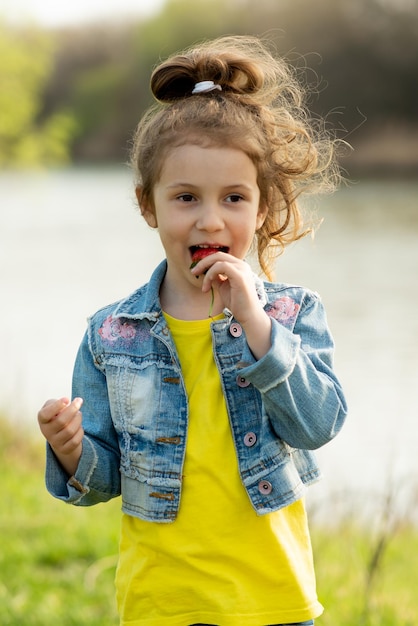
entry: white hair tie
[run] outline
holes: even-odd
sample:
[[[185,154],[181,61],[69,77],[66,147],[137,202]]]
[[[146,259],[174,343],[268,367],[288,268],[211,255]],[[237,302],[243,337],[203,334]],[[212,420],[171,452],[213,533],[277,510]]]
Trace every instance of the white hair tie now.
[[[196,83],[192,92],[193,95],[196,94],[209,92],[215,90],[217,90],[222,91],[222,87],[218,84],[216,84],[211,80],[206,80],[208,81],[204,81],[198,82]]]

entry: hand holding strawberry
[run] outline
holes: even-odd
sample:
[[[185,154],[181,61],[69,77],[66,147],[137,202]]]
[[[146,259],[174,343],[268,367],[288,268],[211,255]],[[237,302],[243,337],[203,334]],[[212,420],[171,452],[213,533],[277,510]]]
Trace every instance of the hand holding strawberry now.
[[[199,248],[192,256],[192,264],[191,271],[196,277],[203,276],[202,291],[207,292],[216,289],[222,302],[223,308],[228,308],[245,331],[248,343],[255,357],[260,358],[267,352],[270,346],[271,321],[263,309],[256,291],[251,266],[245,261],[237,258],[230,254],[214,248]]]

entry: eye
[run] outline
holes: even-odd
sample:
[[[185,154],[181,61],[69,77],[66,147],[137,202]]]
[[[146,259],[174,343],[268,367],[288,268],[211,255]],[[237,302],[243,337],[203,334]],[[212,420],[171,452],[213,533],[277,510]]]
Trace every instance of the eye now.
[[[243,196],[239,194],[229,194],[231,195],[227,196],[226,201],[230,203],[236,203],[242,200],[243,200]]]
[[[186,193],[184,193],[177,196],[177,199],[183,202],[191,202],[195,200],[195,198],[192,194]]]

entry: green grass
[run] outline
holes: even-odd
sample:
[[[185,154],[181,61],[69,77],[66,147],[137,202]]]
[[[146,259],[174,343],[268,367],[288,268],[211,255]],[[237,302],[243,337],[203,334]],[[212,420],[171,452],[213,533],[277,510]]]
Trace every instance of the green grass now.
[[[327,610],[317,623],[322,626],[416,626],[418,622],[418,606],[416,590],[416,582],[418,578],[418,560],[415,556],[418,549],[418,530],[407,523],[397,528],[393,535],[388,538],[388,543],[377,564],[371,565],[376,557],[376,547],[379,540],[375,533],[350,522],[340,524],[335,529],[328,531],[314,526],[312,530],[319,597]]]
[[[26,626],[73,625],[105,626],[118,624],[114,598],[114,577],[118,546],[120,501],[89,508],[70,507],[52,498],[46,491],[44,485],[44,447],[40,439],[23,441],[21,435],[17,439],[6,423],[0,422],[0,468],[2,480],[2,509],[0,521],[1,550],[0,555],[0,625],[5,626],[13,625]]]
[[[0,555],[0,625],[5,626],[110,626],[118,623],[114,597],[114,578],[118,546],[120,502],[116,501],[90,508],[71,507],[52,498],[44,488],[44,449],[40,437],[23,440],[6,421],[0,421],[0,462],[2,501],[0,523],[1,548]],[[418,529],[406,521],[386,530],[377,524],[372,531],[348,520],[334,528],[326,529],[314,523],[312,530],[319,594],[327,610],[317,622],[318,626],[416,626],[418,622],[418,604],[416,594],[416,582],[418,578]]]

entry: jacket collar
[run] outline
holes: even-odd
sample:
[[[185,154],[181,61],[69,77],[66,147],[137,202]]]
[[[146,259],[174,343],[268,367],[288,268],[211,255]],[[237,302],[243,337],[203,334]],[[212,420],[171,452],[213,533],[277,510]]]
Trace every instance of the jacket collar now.
[[[119,302],[113,314],[113,318],[146,319],[155,320],[161,315],[161,306],[159,296],[160,288],[167,269],[167,261],[163,260],[156,268],[152,274],[149,282]],[[265,306],[267,299],[263,281],[257,276],[253,274],[256,291],[262,305]]]
[[[152,274],[148,283],[132,293],[126,298],[119,302],[112,316],[116,318],[120,317],[132,319],[142,319],[146,318],[151,320],[155,320],[161,315],[161,306],[159,298],[160,287],[166,273],[167,267],[167,263],[164,259],[156,268]]]

